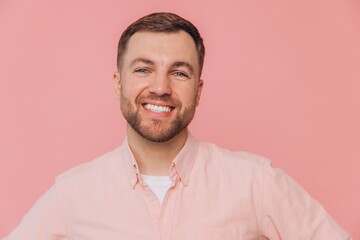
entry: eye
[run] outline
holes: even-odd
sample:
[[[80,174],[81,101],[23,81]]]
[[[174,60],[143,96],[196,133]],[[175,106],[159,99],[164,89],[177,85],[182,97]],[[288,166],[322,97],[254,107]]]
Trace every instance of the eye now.
[[[134,70],[135,73],[146,74],[150,72],[148,69],[144,68],[138,68]]]
[[[190,76],[186,73],[181,71],[176,71],[172,74],[178,78],[184,78],[188,79],[189,77]]]

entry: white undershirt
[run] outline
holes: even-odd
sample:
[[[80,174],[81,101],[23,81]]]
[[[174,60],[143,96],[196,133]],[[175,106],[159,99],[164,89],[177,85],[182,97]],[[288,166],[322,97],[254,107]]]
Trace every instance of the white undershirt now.
[[[167,191],[171,186],[173,182],[170,176],[153,176],[145,175],[141,174],[142,178],[158,198],[161,204],[162,204],[163,201]]]

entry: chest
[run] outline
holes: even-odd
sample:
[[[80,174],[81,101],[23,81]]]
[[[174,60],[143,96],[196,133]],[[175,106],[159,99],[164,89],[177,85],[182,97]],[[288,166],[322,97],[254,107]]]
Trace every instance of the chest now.
[[[148,186],[139,184],[134,189],[120,190],[116,193],[87,199],[78,199],[79,205],[74,202],[74,211],[69,215],[70,231],[73,240],[128,239],[135,240],[139,239],[146,240],[170,239],[174,240],[219,239],[258,239],[259,220],[258,197],[250,187],[242,190],[234,188],[231,184],[206,184],[185,186],[178,181],[166,192],[164,200],[161,205],[156,196]]]

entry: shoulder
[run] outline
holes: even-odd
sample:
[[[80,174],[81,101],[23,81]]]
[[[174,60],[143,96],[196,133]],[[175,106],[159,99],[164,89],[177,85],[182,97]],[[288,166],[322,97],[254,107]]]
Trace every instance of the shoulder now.
[[[119,151],[119,147],[115,149],[97,157],[90,161],[83,163],[68,170],[56,177],[56,184],[65,184],[69,181],[72,185],[75,182],[86,182],[88,185],[90,181],[95,181],[100,178],[105,174],[109,174],[111,169],[117,168],[118,170],[117,164],[119,164],[118,160],[120,156]]]
[[[207,142],[199,142],[199,154],[206,159],[212,161],[216,161],[222,164],[243,164],[252,165],[255,167],[267,167],[271,166],[271,161],[267,158],[263,156],[256,154],[244,151],[232,151],[228,149],[219,146],[213,143]]]
[[[259,179],[263,177],[264,173],[268,171],[272,171],[271,161],[267,158],[263,156],[257,154],[251,153],[244,151],[233,151],[224,148],[212,143],[206,142],[199,142],[198,159],[199,164],[204,165],[208,168],[212,169],[212,171],[221,172],[225,173],[227,175],[239,176],[251,179]]]

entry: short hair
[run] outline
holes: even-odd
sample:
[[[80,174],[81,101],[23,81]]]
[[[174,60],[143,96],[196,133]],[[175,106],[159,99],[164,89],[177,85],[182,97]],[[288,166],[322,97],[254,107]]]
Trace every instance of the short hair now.
[[[194,41],[196,46],[198,56],[199,68],[199,75],[201,75],[202,70],[204,62],[205,50],[202,37],[196,27],[192,23],[185,19],[173,13],[164,12],[154,13],[145,16],[139,19],[127,27],[125,31],[121,35],[118,45],[117,60],[117,66],[119,70],[122,64],[123,56],[126,50],[128,42],[132,35],[139,31],[162,32],[170,33],[173,32],[184,31],[190,35]]]

